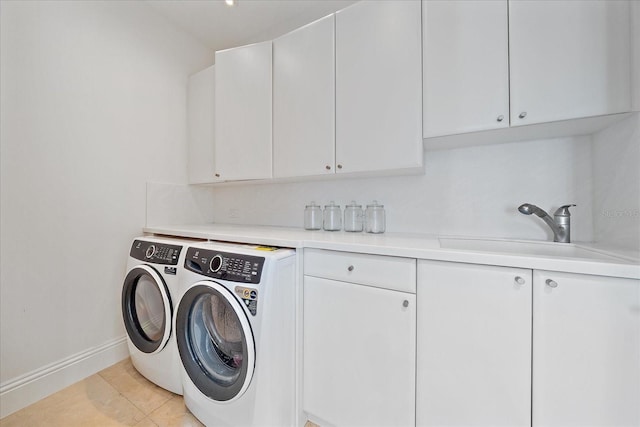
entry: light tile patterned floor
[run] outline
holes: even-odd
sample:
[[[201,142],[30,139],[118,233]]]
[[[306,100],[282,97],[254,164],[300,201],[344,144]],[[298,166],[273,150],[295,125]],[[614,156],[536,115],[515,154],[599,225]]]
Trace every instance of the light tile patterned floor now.
[[[108,427],[127,426],[150,427],[204,427],[185,407],[182,397],[171,393],[153,384],[136,371],[129,358],[121,362],[60,391],[0,420],[0,427],[36,427],[40,426],[55,427]],[[304,427],[319,427],[308,421]]]
[[[171,393],[150,382],[137,372],[131,363],[129,358],[121,362],[58,392],[0,420],[0,427],[28,426],[67,427],[83,427],[94,426],[105,427],[128,426],[151,427],[200,427],[204,426],[185,407],[182,397]]]

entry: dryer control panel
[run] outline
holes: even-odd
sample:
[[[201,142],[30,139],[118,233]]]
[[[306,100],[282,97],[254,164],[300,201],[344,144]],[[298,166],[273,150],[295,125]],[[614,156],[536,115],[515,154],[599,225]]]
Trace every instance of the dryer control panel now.
[[[132,245],[130,255],[132,258],[157,264],[173,265],[177,265],[182,246],[141,240],[135,240]]]
[[[234,253],[229,253],[190,247],[187,251],[185,262],[185,268],[191,271],[216,279],[235,282],[258,284],[260,281],[265,258],[261,257]]]

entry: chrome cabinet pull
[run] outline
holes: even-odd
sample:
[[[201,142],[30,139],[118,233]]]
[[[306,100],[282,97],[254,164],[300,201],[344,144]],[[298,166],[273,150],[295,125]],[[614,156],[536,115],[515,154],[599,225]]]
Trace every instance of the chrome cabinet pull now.
[[[348,266],[347,270],[350,272],[352,272],[354,270],[354,266],[353,265],[349,265],[351,266]]]
[[[524,285],[526,283],[525,279],[520,276],[516,276],[514,280],[519,285]]]
[[[331,166],[327,165],[325,167],[326,170],[331,170]]]
[[[504,120],[504,116],[503,115],[499,115],[497,118],[497,122],[502,122]]]
[[[521,119],[523,119],[527,116],[527,112],[522,112],[519,114],[519,118]]]
[[[545,282],[547,286],[549,286],[551,288],[556,288],[558,287],[558,283],[555,281],[551,279],[547,279]]]
[[[409,306],[409,302],[408,300],[404,300],[403,303],[403,307],[405,307],[405,308]]]

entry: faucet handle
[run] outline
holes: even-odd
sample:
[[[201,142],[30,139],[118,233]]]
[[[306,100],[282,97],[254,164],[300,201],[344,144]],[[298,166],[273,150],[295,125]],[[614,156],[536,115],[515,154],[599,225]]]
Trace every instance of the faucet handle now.
[[[571,216],[569,210],[570,207],[574,207],[577,205],[573,204],[567,204],[569,205],[564,205],[559,208],[555,211],[554,216],[564,216],[569,217]]]

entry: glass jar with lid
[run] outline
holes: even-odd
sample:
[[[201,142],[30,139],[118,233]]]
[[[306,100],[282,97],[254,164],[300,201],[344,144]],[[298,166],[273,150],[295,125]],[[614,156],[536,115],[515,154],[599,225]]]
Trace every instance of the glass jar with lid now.
[[[323,226],[324,230],[329,231],[337,231],[341,230],[342,226],[342,212],[340,206],[331,201],[329,205],[325,205],[323,215]]]
[[[354,200],[351,203],[345,206],[344,215],[344,230],[348,232],[359,232],[363,231],[363,214],[362,205],[358,205]]]
[[[323,225],[323,216],[321,206],[317,205],[312,200],[311,204],[305,207],[304,216],[304,228],[307,230],[321,230]]]
[[[366,232],[371,233],[385,233],[385,215],[384,206],[379,204],[374,200],[372,204],[367,205],[365,216],[365,228]]]

